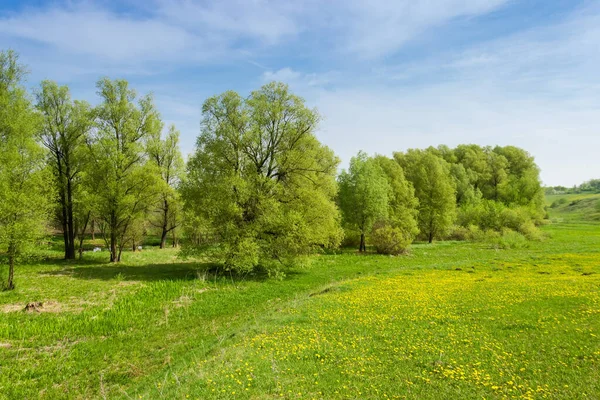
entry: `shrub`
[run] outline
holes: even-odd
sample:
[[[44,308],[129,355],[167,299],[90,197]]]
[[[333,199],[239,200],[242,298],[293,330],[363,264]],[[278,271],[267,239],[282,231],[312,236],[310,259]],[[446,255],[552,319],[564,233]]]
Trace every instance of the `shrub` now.
[[[559,207],[559,206],[567,203],[567,199],[565,198],[561,198],[556,200],[551,204],[550,208],[555,208]]]
[[[405,234],[403,232],[400,228],[392,226],[391,224],[384,222],[378,222],[373,228],[371,241],[378,253],[383,254],[397,255],[406,253],[409,246],[412,241],[412,238]]]
[[[526,248],[530,245],[527,239],[523,234],[509,229],[505,229],[499,237],[492,243],[495,248],[506,249],[517,249]]]

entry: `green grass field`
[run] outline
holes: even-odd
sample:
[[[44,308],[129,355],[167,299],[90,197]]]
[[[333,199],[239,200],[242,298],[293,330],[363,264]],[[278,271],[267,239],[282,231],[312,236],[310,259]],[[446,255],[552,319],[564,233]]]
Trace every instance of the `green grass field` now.
[[[70,398],[179,399],[191,398],[294,399],[469,399],[538,398],[561,399],[600,399],[600,226],[588,215],[593,205],[567,202],[550,210],[552,223],[542,227],[548,238],[542,242],[529,242],[527,248],[500,251],[484,243],[448,242],[414,245],[409,256],[394,257],[373,255],[362,256],[352,251],[316,256],[310,268],[290,272],[284,280],[272,280],[259,276],[233,277],[212,274],[214,267],[199,260],[179,260],[176,250],[149,249],[124,255],[125,263],[108,265],[106,252],[84,254],[84,262],[61,262],[59,249],[49,249],[16,270],[16,291],[0,293],[0,399]],[[23,312],[26,302],[43,301],[41,312]]]

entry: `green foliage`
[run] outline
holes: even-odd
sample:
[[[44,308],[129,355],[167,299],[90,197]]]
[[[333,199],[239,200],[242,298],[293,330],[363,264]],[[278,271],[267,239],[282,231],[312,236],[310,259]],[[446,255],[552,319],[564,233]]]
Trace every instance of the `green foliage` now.
[[[402,169],[399,164],[392,159],[382,156],[377,156],[373,159],[382,169],[388,181],[390,189],[388,200],[388,216],[387,223],[402,232],[402,235],[410,244],[419,231],[417,224],[418,206],[419,202],[414,193],[414,187],[406,178]]]
[[[180,133],[176,129],[174,125],[171,125],[165,138],[161,138],[160,131],[151,131],[147,146],[147,150],[150,160],[158,170],[163,183],[160,188],[159,197],[153,211],[153,218],[150,219],[151,224],[160,230],[161,242],[161,248],[165,248],[168,233],[176,233],[176,229],[182,224],[182,219],[183,215],[181,198],[178,189],[181,182],[184,177],[185,169],[184,161],[179,148],[179,139]]]
[[[40,137],[43,144],[48,150],[47,163],[54,176],[55,191],[58,196],[56,215],[62,227],[65,246],[65,259],[75,259],[75,247],[76,227],[84,223],[89,214],[85,197],[85,189],[81,187],[82,177],[89,162],[87,143],[88,135],[92,126],[93,120],[90,106],[86,102],[72,101],[69,91],[68,86],[58,86],[54,81],[43,81],[39,90],[36,94],[37,100],[36,106],[42,116],[43,122]]]
[[[208,99],[203,106],[202,132],[198,139],[196,152],[188,161],[187,178],[183,190],[186,212],[200,216],[202,221],[207,221],[217,244],[212,258],[225,265],[226,269],[247,273],[259,266],[277,270],[282,266],[296,263],[299,257],[322,247],[336,247],[341,239],[340,216],[333,199],[337,191],[335,177],[338,160],[330,149],[319,143],[314,134],[320,118],[317,112],[306,107],[302,99],[290,93],[287,86],[279,83],[269,83],[245,99],[231,91]]]
[[[103,101],[95,110],[97,128],[90,144],[92,163],[89,175],[89,185],[95,188],[94,194],[98,217],[102,221],[103,233],[110,250],[110,261],[120,261],[121,252],[129,239],[128,232],[140,219],[144,219],[151,205],[156,204],[157,197],[162,191],[164,183],[160,178],[160,169],[154,164],[147,161],[146,144],[149,139],[157,136],[163,126],[150,96],[142,97],[136,106],[134,102],[136,95],[129,87],[127,81],[103,79],[97,82],[98,93]]]
[[[44,152],[36,141],[36,134],[40,126],[40,120],[25,92],[20,81],[24,74],[24,68],[19,64],[17,55],[13,52],[0,52],[0,245],[7,255],[9,267],[8,280],[2,285],[7,289],[14,289],[13,277],[15,264],[44,233],[44,224],[48,215],[51,183],[52,177],[44,167]]]
[[[407,178],[413,185],[415,189],[415,195],[419,202],[418,226],[422,236],[431,243],[434,238],[443,238],[451,228],[456,216],[456,208],[455,185],[450,172],[450,165],[443,159],[430,150],[417,150],[411,149],[405,153],[395,153],[394,157],[403,169]]]
[[[389,206],[390,196],[394,196],[386,173],[375,159],[369,157],[363,152],[359,152],[359,154],[351,159],[348,171],[343,170],[339,177],[339,204],[342,211],[344,224],[351,229],[355,229],[361,234],[360,251],[365,251],[365,235],[371,231],[376,221],[388,219],[389,213]],[[401,198],[394,201],[400,203]],[[402,211],[398,208],[397,212]]]
[[[526,237],[522,234],[518,232],[511,230],[505,230],[497,240],[493,242],[494,246],[501,249],[519,249],[528,248],[530,245]]]
[[[373,245],[379,254],[397,255],[406,253],[414,238],[410,231],[407,231],[386,221],[381,221],[374,224],[371,239]]]
[[[556,208],[567,203],[568,202],[566,198],[563,197],[563,198],[558,199],[553,202],[552,203],[550,207],[552,208]]]

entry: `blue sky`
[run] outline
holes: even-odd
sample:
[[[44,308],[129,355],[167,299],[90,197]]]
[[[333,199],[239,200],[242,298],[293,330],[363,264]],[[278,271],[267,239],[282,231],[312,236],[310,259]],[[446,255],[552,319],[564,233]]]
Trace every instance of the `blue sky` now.
[[[199,129],[201,103],[209,96],[231,89],[246,94],[270,80],[283,80],[312,107],[317,107],[324,117],[317,135],[346,162],[361,149],[371,153],[388,154],[414,147],[444,144],[519,145],[534,155],[541,168],[544,183],[552,185],[572,185],[600,175],[600,1],[557,0],[423,0],[419,1],[299,0],[294,1],[240,0],[203,1],[199,0],[45,1],[1,0],[0,5],[0,49],[14,48],[29,67],[28,85],[34,89],[43,78],[70,85],[74,97],[96,103],[95,82],[102,76],[128,79],[139,93],[153,92],[164,121],[177,125],[182,135],[182,151],[192,152]]]

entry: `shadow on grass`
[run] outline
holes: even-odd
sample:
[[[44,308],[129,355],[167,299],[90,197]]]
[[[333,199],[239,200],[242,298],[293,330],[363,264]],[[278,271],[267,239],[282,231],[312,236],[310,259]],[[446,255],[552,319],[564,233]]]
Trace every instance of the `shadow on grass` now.
[[[100,264],[96,263],[88,266],[75,266],[71,267],[67,266],[59,270],[42,271],[38,274],[53,276],[65,276],[87,280],[108,280],[141,281],[183,280],[187,281],[199,279],[204,280],[232,280],[236,282],[243,281],[263,281],[269,278],[267,274],[259,273],[241,275],[223,271],[222,267],[217,264],[211,263],[179,263],[157,264],[149,264],[137,266],[108,264]],[[54,265],[57,264],[55,259]]]

